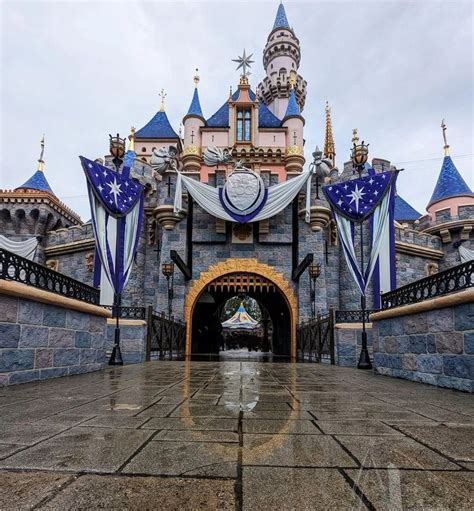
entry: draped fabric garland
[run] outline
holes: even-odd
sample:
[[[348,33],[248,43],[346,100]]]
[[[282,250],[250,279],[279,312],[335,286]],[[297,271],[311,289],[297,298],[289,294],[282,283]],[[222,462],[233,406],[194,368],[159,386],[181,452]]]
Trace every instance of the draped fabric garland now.
[[[4,249],[17,255],[25,258],[30,260],[34,260],[35,253],[38,245],[38,241],[36,237],[33,237],[23,241],[15,241],[8,238],[0,234],[0,249]]]
[[[221,188],[217,188],[195,180],[179,172],[177,180],[174,204],[174,212],[178,213],[182,211],[182,195],[184,186],[197,203],[207,212],[217,218],[232,222],[255,222],[275,216],[288,206],[305,184],[307,185],[306,200],[306,221],[309,222],[310,218],[310,201],[311,195],[310,191],[312,170],[306,170],[298,176],[289,180],[267,188],[263,197],[261,206],[258,210],[255,215],[241,215],[231,214],[223,202],[222,197],[223,193]]]
[[[465,263],[474,260],[474,250],[468,249],[469,248],[462,246],[464,245],[459,245],[458,249],[461,261],[461,263]]]
[[[364,296],[377,263],[379,255],[391,238],[390,231],[394,229],[394,224],[390,221],[394,207],[394,196],[397,171],[390,171],[323,187],[323,191],[330,205],[336,220],[338,232],[346,261],[351,274],[361,292]],[[372,240],[370,253],[365,269],[360,267],[355,251],[354,243],[355,225],[360,223],[369,218],[372,218]]]
[[[102,270],[115,295],[120,295],[124,288],[130,275],[135,255],[137,251],[142,222],[144,197],[143,188],[138,182],[129,177],[131,163],[134,158],[126,158],[124,168],[120,174],[96,162],[80,157],[83,168],[87,178],[88,191],[92,214],[92,220],[97,250],[96,254],[100,260]]]

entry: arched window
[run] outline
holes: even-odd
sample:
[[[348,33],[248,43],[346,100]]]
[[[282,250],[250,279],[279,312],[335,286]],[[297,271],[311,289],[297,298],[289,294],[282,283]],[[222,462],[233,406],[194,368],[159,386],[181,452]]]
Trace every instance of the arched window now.
[[[237,127],[236,131],[237,135],[237,141],[251,141],[251,114],[250,109],[246,108],[244,109],[242,108],[237,110]]]
[[[142,147],[142,152],[146,152],[146,147]]]

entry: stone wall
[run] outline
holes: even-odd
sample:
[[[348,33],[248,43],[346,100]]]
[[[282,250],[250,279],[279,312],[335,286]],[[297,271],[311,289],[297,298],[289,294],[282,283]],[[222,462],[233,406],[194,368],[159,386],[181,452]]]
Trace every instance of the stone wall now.
[[[61,307],[14,296],[0,295],[0,385],[14,384],[88,372],[103,368],[105,363],[105,340],[106,318]]]
[[[356,367],[360,356],[362,340],[362,325],[358,322],[353,324],[336,324],[334,332],[335,345],[336,363],[337,365],[349,367]],[[373,337],[371,324],[366,324],[367,342],[369,354],[372,360],[372,343]]]
[[[400,315],[378,320],[374,319],[374,368],[377,373],[471,392],[474,390],[474,302],[406,315]],[[392,312],[397,313],[395,308]]]
[[[146,337],[147,329],[146,322],[141,320],[122,320],[120,326],[120,344],[123,362],[126,364],[140,363],[145,361],[146,353]],[[107,340],[106,347],[107,353],[111,352],[114,344],[115,328],[115,320],[110,318],[107,322]]]

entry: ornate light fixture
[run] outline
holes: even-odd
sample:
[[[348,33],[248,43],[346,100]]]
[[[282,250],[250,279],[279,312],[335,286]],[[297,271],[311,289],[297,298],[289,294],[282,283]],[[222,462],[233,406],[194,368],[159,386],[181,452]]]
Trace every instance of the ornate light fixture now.
[[[173,290],[174,278],[174,263],[173,262],[169,263],[162,263],[162,273],[165,277],[167,281],[168,299],[168,317],[171,318],[172,314],[172,304],[174,296]]]
[[[123,157],[125,153],[125,139],[120,137],[120,136],[117,132],[117,136],[113,136],[109,134],[109,144],[110,142],[109,149],[110,153],[113,157],[113,162],[116,167],[117,173],[123,161]]]
[[[316,315],[315,300],[315,291],[316,281],[321,273],[321,263],[314,263],[309,265],[308,270],[309,275],[310,279],[310,289],[311,311],[311,316],[313,320]]]
[[[353,146],[351,152],[351,158],[354,169],[359,173],[360,178],[366,162],[367,162],[368,158],[368,152],[369,154],[368,148],[369,144],[365,144],[363,140],[360,144],[355,142],[358,142],[358,138],[353,138]]]

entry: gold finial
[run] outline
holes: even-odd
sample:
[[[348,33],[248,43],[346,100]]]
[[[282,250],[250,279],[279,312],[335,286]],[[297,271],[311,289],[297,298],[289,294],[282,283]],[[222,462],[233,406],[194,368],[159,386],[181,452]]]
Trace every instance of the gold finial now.
[[[353,135],[352,137],[352,141],[353,145],[358,145],[359,141],[358,131],[357,128],[354,128],[352,131]]]
[[[162,98],[161,99],[160,111],[163,112],[165,111],[164,102],[167,95],[163,88],[158,95]]]
[[[444,152],[445,156],[449,156],[449,149],[450,147],[447,142],[447,138],[446,133],[447,127],[445,123],[445,121],[443,118],[441,125],[443,135],[444,143]]]
[[[135,128],[133,127],[131,127],[131,132],[128,138],[129,138],[130,142],[128,150],[131,151],[135,151]]]
[[[38,163],[37,170],[44,172],[44,161],[43,156],[44,158],[45,137],[43,133],[43,135],[40,143],[41,145],[41,149],[40,156],[38,160]]]
[[[296,84],[296,73],[293,69],[290,73],[289,81],[290,87],[290,89],[293,89]]]
[[[199,72],[198,68],[196,68],[194,78],[193,78],[196,89],[197,88],[200,80]]]
[[[335,159],[336,155],[334,138],[333,136],[331,114],[331,109],[328,102],[326,102],[325,112],[326,114],[326,126],[325,139],[324,152],[324,156],[332,161],[333,166],[335,166]]]

